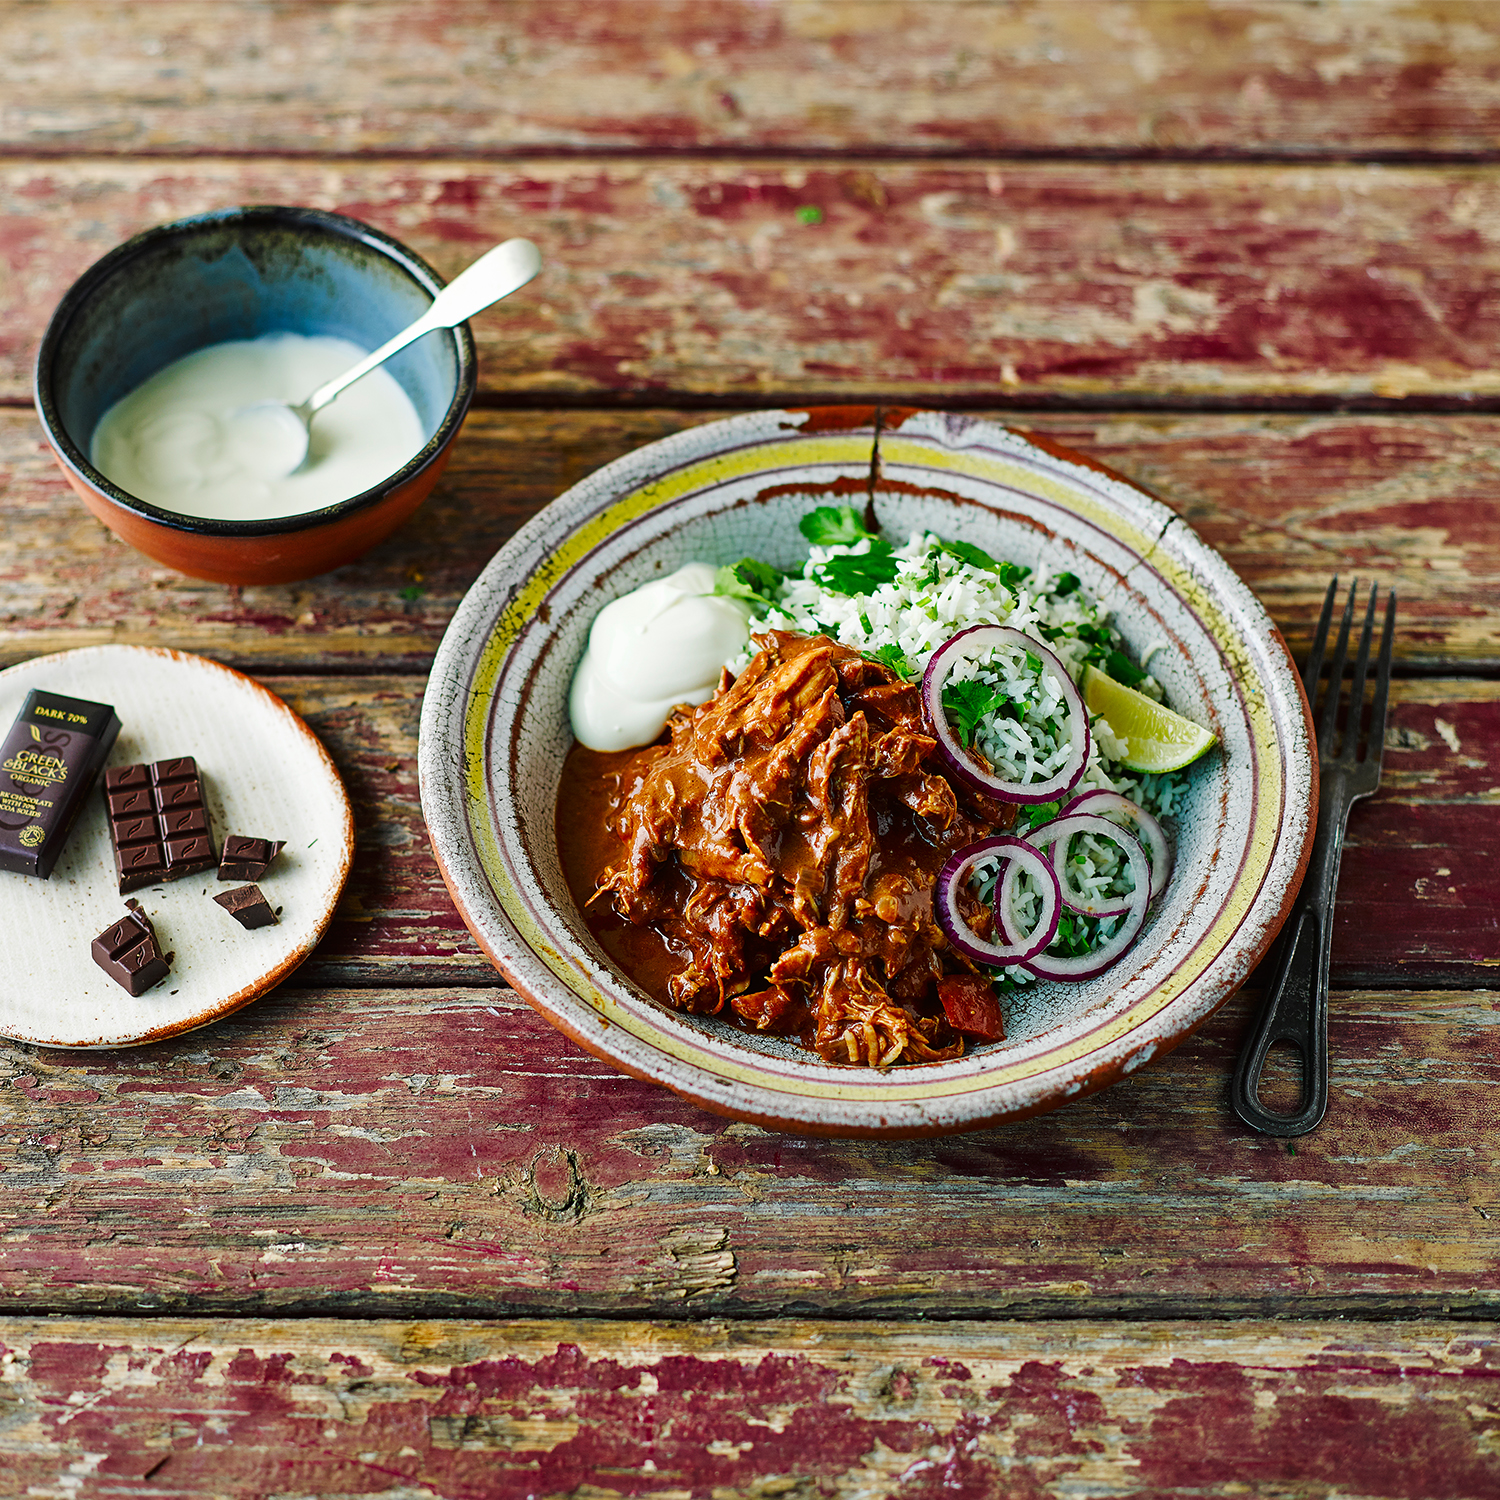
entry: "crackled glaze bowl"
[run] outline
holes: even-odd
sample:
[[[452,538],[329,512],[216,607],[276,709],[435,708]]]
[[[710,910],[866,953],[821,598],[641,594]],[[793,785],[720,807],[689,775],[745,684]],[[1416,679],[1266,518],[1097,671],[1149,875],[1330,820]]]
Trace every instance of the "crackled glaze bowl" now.
[[[439,650],[424,704],[419,755],[423,810],[440,867],[463,919],[504,976],[555,1026],[628,1074],[657,1081],[710,1110],[792,1132],[903,1137],[963,1130],[1044,1111],[1114,1082],[1174,1047],[1241,985],[1275,937],[1298,887],[1314,829],[1317,775],[1304,693],[1280,633],[1231,568],[1164,504],[1088,459],[980,419],[932,412],[885,413],[873,501],[882,527],[896,538],[923,527],[1035,568],[1072,570],[1111,611],[1133,654],[1157,647],[1150,664],[1174,708],[1215,732],[1220,744],[1197,766],[1175,833],[1174,877],[1134,948],[1103,977],[1082,983],[1036,983],[1005,1003],[1007,1037],[948,1062],[875,1070],[830,1066],[792,1041],[750,1034],[717,1019],[681,1015],[656,1003],[611,964],[577,912],[559,865],[554,816],[560,774],[570,743],[567,690],[593,617],[605,602],[691,561],[733,562],[748,552],[786,569],[807,557],[797,521],[815,504],[865,502],[877,437],[868,408],[753,413],[687,430],[606,465],[553,502],[495,556],[459,608]]]

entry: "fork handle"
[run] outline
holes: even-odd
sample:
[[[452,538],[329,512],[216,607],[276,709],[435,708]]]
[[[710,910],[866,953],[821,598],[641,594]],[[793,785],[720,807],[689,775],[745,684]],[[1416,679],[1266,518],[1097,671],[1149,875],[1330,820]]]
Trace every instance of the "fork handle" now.
[[[1240,1120],[1263,1133],[1279,1137],[1297,1137],[1312,1131],[1323,1119],[1328,1104],[1328,987],[1333,899],[1342,852],[1348,801],[1340,798],[1322,811],[1309,865],[1283,939],[1272,984],[1255,1027],[1243,1047],[1230,1086],[1230,1101]],[[1258,1099],[1259,1081],[1271,1046],[1284,1041],[1296,1046],[1303,1063],[1303,1090],[1298,1109],[1290,1115],[1267,1110]]]

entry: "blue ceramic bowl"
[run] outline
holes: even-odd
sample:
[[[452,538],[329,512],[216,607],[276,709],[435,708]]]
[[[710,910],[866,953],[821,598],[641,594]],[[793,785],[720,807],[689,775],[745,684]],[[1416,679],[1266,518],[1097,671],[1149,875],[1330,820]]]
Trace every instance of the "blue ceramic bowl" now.
[[[412,399],[427,438],[419,453],[379,485],[317,511],[269,520],[231,521],[186,516],[160,508],[118,487],[92,466],[88,456],[96,423],[115,402],[167,365],[207,345],[277,332],[335,336],[374,349],[422,314],[445,283],[421,258],[379,230],[342,215],[304,207],[256,206],[212,212],[149,229],[120,245],[87,270],[65,295],[48,325],[37,360],[34,399],[48,441],[70,483],[97,517],[142,553],[192,576],[233,584],[277,583],[306,578],[351,560],[392,533],[432,490],[475,393],[476,361],[472,337],[465,326],[419,339],[384,366]]]

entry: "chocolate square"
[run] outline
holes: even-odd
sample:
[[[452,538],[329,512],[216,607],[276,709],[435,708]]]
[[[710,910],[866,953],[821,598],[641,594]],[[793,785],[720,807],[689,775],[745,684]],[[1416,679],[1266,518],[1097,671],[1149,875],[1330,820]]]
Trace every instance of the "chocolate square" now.
[[[170,971],[169,960],[161,953],[154,926],[140,909],[133,904],[129,913],[93,940],[90,949],[95,962],[113,979],[134,996],[139,996],[162,980]]]
[[[158,826],[155,818],[148,813],[137,817],[126,816],[116,822],[115,829],[118,843],[123,846],[147,842],[156,842],[159,838]]]
[[[196,833],[207,834],[208,828],[205,810],[200,806],[170,808],[161,813],[160,819],[163,835],[167,837],[183,837]]]
[[[273,842],[262,838],[232,834],[225,837],[218,876],[222,880],[241,880],[256,881],[264,875],[267,869],[285,846],[284,841]]]
[[[244,928],[251,929],[277,924],[278,918],[257,886],[252,884],[217,894],[213,897],[214,901],[224,907]]]

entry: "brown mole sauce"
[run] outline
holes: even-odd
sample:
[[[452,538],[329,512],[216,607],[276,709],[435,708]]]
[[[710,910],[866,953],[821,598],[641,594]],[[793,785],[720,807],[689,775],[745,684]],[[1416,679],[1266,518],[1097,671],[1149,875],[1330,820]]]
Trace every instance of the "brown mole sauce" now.
[[[609,828],[620,775],[639,748],[613,752],[597,752],[575,742],[566,758],[559,788],[555,821],[560,861],[570,893],[591,934],[617,966],[652,997],[668,1005],[667,979],[682,964],[682,957],[653,926],[634,926],[616,913],[608,895],[592,900],[601,876],[624,856],[626,846]],[[659,872],[657,879],[676,882],[685,901],[691,886],[674,859]]]
[[[666,983],[687,958],[653,925],[634,925],[617,914],[608,895],[593,900],[600,878],[625,856],[626,845],[609,827],[618,794],[619,778],[641,747],[615,752],[592,751],[575,741],[565,760],[557,800],[555,823],[559,856],[568,889],[591,934],[619,968],[654,999],[670,1006]],[[872,870],[894,870],[909,876],[916,890],[904,918],[916,915],[931,920],[931,893],[937,874],[953,849],[923,840],[910,816],[891,816],[889,808],[871,807],[878,848]],[[685,903],[695,884],[673,857],[659,869],[656,879],[667,883]],[[738,1018],[725,1006],[722,1018],[733,1021]]]

